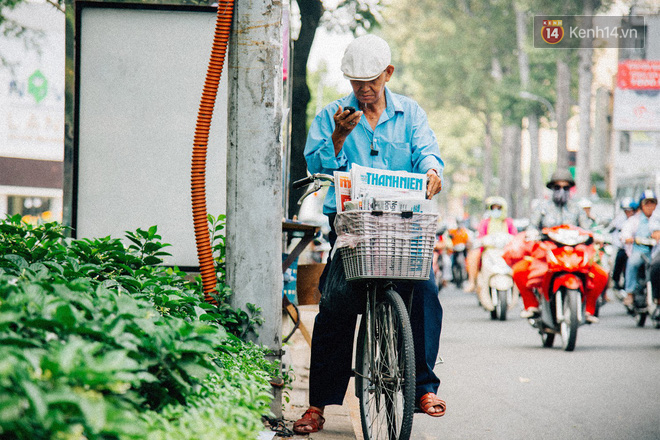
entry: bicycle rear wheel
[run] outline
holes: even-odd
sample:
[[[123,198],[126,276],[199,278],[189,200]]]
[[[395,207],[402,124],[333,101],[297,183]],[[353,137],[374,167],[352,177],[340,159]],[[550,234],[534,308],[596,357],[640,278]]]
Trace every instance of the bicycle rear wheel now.
[[[414,346],[408,313],[403,301],[398,293],[390,289],[378,296],[375,304],[368,304],[359,328],[356,351],[356,395],[359,399],[362,428],[365,440],[408,440],[411,433],[415,401],[415,367]]]

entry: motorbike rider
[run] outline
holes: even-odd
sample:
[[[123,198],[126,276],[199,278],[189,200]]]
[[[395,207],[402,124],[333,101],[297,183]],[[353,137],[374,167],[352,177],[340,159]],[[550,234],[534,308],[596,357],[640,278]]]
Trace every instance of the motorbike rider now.
[[[620,202],[620,206],[621,210],[610,223],[607,228],[612,237],[612,245],[617,249],[615,257],[614,264],[611,276],[614,284],[614,288],[618,290],[623,290],[623,285],[621,282],[621,276],[624,275],[627,259],[627,255],[623,244],[620,238],[621,229],[626,220],[635,214],[637,207],[636,202],[630,197],[624,197]]]
[[[480,222],[477,233],[477,238],[481,238],[491,233],[506,232],[514,236],[517,232],[512,219],[506,215],[507,211],[507,205],[506,200],[502,197],[496,196],[492,196],[485,199],[486,211],[483,220]],[[468,284],[464,291],[469,292],[474,290],[477,277],[480,269],[481,255],[483,251],[483,247],[476,247],[469,250],[466,261],[468,276]]]
[[[459,254],[463,254],[463,261],[466,261],[468,245],[470,241],[470,232],[465,225],[466,221],[456,218],[456,227],[448,229],[448,233],[451,239],[452,245],[452,252],[451,256],[452,268],[460,264]]]
[[[650,275],[652,290],[653,297],[655,304],[660,305],[660,245],[657,245],[653,252],[653,258],[651,262],[650,269]],[[660,320],[660,307],[656,307],[655,313],[653,319],[657,321]],[[655,238],[660,242],[660,234],[656,232]]]
[[[635,243],[635,238],[651,238],[660,239],[660,215],[654,215],[657,205],[657,197],[653,190],[645,190],[640,197],[639,202],[639,211],[625,222],[622,228],[620,237],[625,246],[628,259],[626,266],[625,279],[625,289],[627,296],[624,300],[624,305],[628,306],[633,304],[634,296],[634,291],[637,284],[639,269],[644,264],[642,255],[645,255],[651,259],[652,250],[647,246],[643,246]]]
[[[451,260],[448,253],[452,248],[452,243],[448,233],[447,225],[443,225],[439,226],[436,232],[436,239],[434,246],[433,266],[437,284],[439,288],[446,286],[449,281],[451,281]]]
[[[592,215],[591,211],[592,207],[592,203],[589,199],[585,198],[583,198],[578,201],[578,206],[584,211],[586,216],[590,222],[589,228],[588,229],[594,228],[598,224],[595,217]]]
[[[536,235],[544,228],[566,224],[578,226],[587,229],[591,223],[585,212],[573,203],[570,199],[570,189],[576,185],[570,171],[560,169],[553,173],[546,187],[552,190],[552,198],[543,202],[541,206],[533,212],[526,232],[530,235]],[[521,318],[531,318],[540,315],[538,300],[532,288],[539,286],[542,277],[535,276],[530,277],[532,258],[524,258],[514,264],[512,268],[514,281],[520,292],[524,307]],[[585,310],[585,318],[588,323],[594,323],[598,322],[595,312],[597,299],[604,290],[608,282],[608,273],[596,264],[590,267],[590,275],[591,281],[587,286]]]

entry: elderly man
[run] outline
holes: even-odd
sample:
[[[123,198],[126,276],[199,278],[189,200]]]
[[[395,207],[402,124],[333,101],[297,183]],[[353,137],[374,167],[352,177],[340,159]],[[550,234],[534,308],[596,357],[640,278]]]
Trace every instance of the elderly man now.
[[[394,71],[389,45],[383,39],[373,35],[358,37],[348,45],[343,57],[341,67],[344,77],[350,81],[353,92],[325,107],[315,118],[310,128],[304,153],[310,173],[331,173],[335,171],[347,171],[355,164],[374,168],[422,173],[427,175],[427,197],[431,197],[441,191],[443,166],[436,137],[429,126],[425,112],[413,100],[391,92],[386,86]],[[310,372],[309,399],[310,407],[294,425],[294,431],[301,434],[316,432],[322,429],[324,423],[323,412],[326,405],[342,404],[351,374],[352,345],[357,314],[346,312],[349,305],[335,304],[342,301],[324,281],[334,261],[340,265],[340,259],[329,260],[320,284],[323,288],[319,314],[316,318],[313,333]],[[423,412],[436,417],[444,415],[446,404],[436,396],[440,381],[433,371],[438,353],[442,319],[442,311],[432,270],[427,282],[414,283],[414,291],[411,318],[415,349],[417,382],[416,395],[419,407]],[[323,209],[333,227],[329,238],[333,247],[336,237],[334,226],[336,209],[334,188],[330,186]],[[400,293],[410,292],[412,283],[400,286]]]

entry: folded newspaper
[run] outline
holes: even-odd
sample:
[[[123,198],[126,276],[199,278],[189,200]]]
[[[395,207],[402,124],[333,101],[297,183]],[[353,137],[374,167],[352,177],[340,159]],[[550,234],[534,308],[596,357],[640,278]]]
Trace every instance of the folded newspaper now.
[[[334,171],[337,212],[342,212],[346,210],[373,210],[399,212],[403,211],[422,212],[435,212],[435,204],[431,201],[426,199],[426,176],[422,174],[399,171],[393,171],[371,168],[354,164],[349,172]]]

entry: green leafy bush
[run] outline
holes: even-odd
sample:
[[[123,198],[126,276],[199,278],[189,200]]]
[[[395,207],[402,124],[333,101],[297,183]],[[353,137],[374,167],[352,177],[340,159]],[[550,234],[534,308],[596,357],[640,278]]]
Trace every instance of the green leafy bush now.
[[[226,301],[231,292],[225,285],[220,308],[204,303],[199,282],[187,280],[177,269],[156,266],[166,254],[155,227],[126,234],[132,245],[125,247],[120,240],[111,238],[71,240],[64,237],[65,229],[56,222],[32,227],[12,216],[0,224],[0,439],[163,439],[214,438],[241,439],[254,437],[261,428],[260,417],[269,412],[270,390],[268,378],[275,374],[276,366],[266,361],[261,348],[236,337],[258,323],[255,317],[230,308]]]

